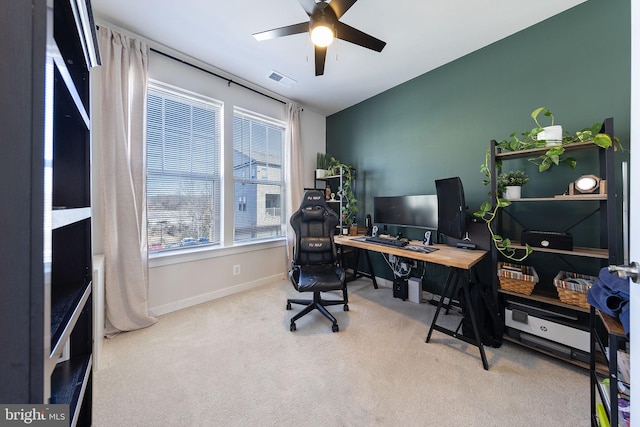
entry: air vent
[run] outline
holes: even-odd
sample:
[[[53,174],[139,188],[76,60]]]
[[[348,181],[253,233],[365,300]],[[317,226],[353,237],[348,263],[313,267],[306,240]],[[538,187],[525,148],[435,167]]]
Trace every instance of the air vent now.
[[[288,77],[287,77],[280,73],[272,70],[267,77],[269,79],[279,84],[288,88],[292,87],[296,82],[296,81]]]

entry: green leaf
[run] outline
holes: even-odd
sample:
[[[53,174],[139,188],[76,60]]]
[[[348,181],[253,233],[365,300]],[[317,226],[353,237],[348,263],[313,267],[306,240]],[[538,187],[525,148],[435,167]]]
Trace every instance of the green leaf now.
[[[488,212],[491,210],[492,206],[490,202],[486,201],[485,201],[481,204],[480,209],[483,212]]]
[[[543,162],[539,164],[539,172],[543,172],[547,170],[551,167],[551,162],[547,160],[549,159],[547,158],[545,158]]]
[[[540,113],[541,112],[546,108],[544,107],[540,107],[536,109],[535,109],[531,114],[532,119],[537,122],[537,117]]]
[[[555,155],[553,155],[548,157],[553,164],[558,165],[559,163],[559,156]]]
[[[507,200],[502,199],[498,199],[498,202],[497,207],[502,208],[509,206],[510,206],[511,202]]]
[[[593,138],[593,143],[602,148],[608,148],[612,145],[612,141],[609,135],[600,133]]]
[[[572,169],[576,169],[575,168],[577,164],[577,163],[576,159],[572,158],[567,158],[564,160]]]
[[[564,154],[565,150],[561,145],[557,145],[559,146],[554,146],[551,148],[545,153],[546,155],[551,157],[556,156],[556,157],[561,155]]]

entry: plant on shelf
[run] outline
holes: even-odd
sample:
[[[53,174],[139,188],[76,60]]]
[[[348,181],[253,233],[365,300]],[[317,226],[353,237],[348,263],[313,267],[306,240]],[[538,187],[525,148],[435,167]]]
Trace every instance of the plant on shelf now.
[[[605,149],[611,146],[615,142],[619,144],[617,139],[612,140],[610,136],[600,132],[601,124],[597,123],[574,134],[567,132],[563,134],[560,141],[553,145],[549,145],[549,141],[538,137],[541,135],[546,135],[545,129],[538,120],[540,114],[551,119],[550,126],[554,126],[555,119],[551,111],[545,107],[539,107],[532,112],[531,116],[537,126],[530,130],[519,133],[515,132],[510,135],[510,139],[498,141],[495,146],[505,151],[514,151],[543,148],[549,146],[548,150],[539,156],[530,158],[529,161],[537,165],[540,172],[544,172],[554,165],[558,165],[562,162],[568,164],[571,168],[575,168],[576,162],[575,158],[563,157],[565,150],[564,146],[568,144],[584,142],[591,142],[596,145]]]
[[[317,155],[316,174],[316,178],[323,178],[327,175],[327,171],[329,168],[331,161],[331,157],[324,153],[318,152]]]
[[[497,189],[495,206],[489,201],[484,201],[481,205],[479,210],[473,215],[483,220],[486,224],[493,243],[497,250],[501,253],[503,257],[516,262],[520,262],[527,258],[534,250],[527,244],[523,250],[522,254],[519,250],[511,246],[511,240],[495,233],[492,227],[492,222],[496,217],[499,209],[509,206],[511,202],[499,196],[505,191],[501,189],[501,180],[503,185],[508,182],[521,182],[523,186],[528,182],[529,178],[523,171],[512,171],[505,174],[501,174],[496,178]],[[481,170],[487,178],[482,181],[484,185],[490,185],[490,152],[487,151],[485,157],[485,163],[481,166]]]
[[[523,250],[523,254],[519,255],[518,249],[511,246],[511,240],[495,233],[491,225],[492,221],[496,218],[498,209],[507,207],[512,203],[508,200],[497,197],[495,207],[488,201],[483,202],[480,207],[480,210],[474,213],[475,216],[485,221],[494,245],[499,252],[506,258],[513,261],[520,262],[527,258],[534,250],[527,244]]]
[[[498,194],[503,194],[506,199],[520,198],[520,194],[519,189],[529,181],[529,177],[521,169],[499,174],[497,178],[497,188]],[[515,187],[518,189],[514,191],[514,189],[509,187]]]
[[[353,192],[353,168],[349,165],[342,163],[333,157],[330,158],[328,169],[328,176],[340,175],[342,171],[342,186],[337,193],[337,198],[341,201],[342,207],[343,224],[348,226],[352,225],[355,221],[358,210],[357,204],[357,200]]]

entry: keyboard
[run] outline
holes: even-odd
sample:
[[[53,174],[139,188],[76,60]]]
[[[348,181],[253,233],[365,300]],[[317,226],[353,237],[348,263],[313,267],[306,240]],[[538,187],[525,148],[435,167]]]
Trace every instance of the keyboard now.
[[[366,237],[365,241],[369,243],[373,243],[400,248],[406,246],[409,242],[405,240],[380,237],[374,236],[369,236],[371,237]]]

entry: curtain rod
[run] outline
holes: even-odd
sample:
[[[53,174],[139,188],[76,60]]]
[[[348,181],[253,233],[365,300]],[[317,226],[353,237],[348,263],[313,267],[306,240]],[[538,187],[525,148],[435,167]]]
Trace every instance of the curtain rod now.
[[[149,49],[154,52],[176,61],[204,72],[219,78],[223,80],[227,81],[228,85],[234,84],[258,94],[286,105],[286,102],[276,98],[240,83],[233,80],[191,63],[166,53],[153,48]]]

